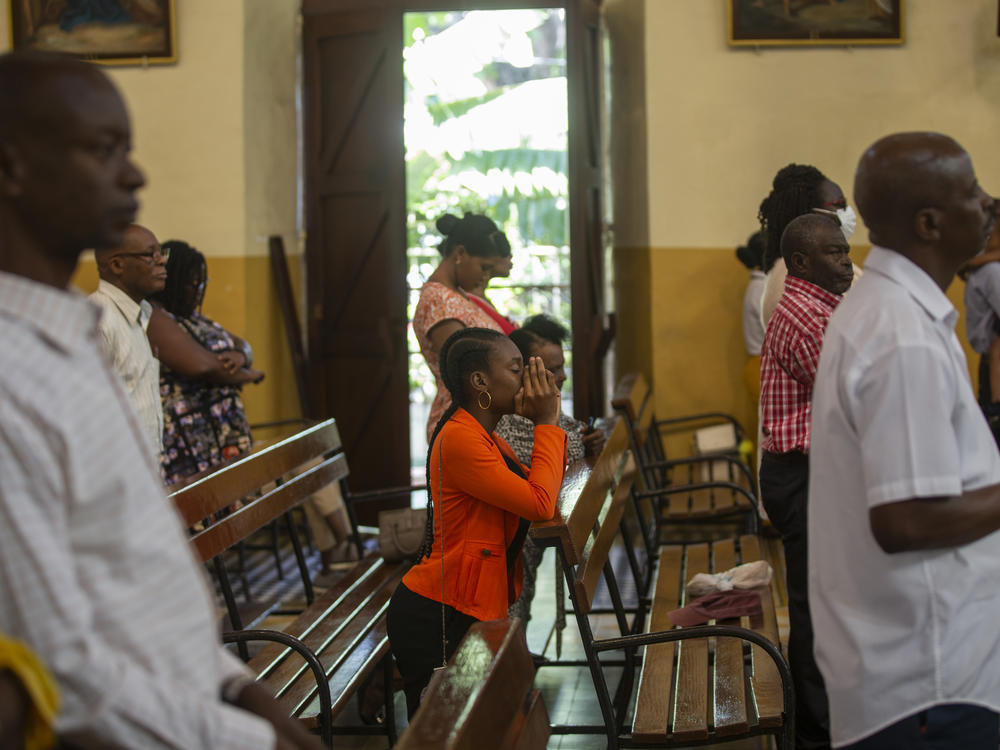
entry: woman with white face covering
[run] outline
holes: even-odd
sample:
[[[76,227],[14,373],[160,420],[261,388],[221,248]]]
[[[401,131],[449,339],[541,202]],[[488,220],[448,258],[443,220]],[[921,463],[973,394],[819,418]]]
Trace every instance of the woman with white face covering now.
[[[857,220],[853,208],[849,206],[843,193],[839,186],[824,176],[817,168],[807,165],[790,164],[778,171],[774,179],[771,193],[762,201],[758,216],[767,240],[765,250],[763,270],[767,273],[761,305],[761,317],[765,329],[772,313],[783,293],[787,270],[780,254],[780,240],[786,226],[796,217],[816,209],[827,211],[836,214],[845,237],[849,242],[856,228]],[[855,279],[860,276],[862,270],[855,265]]]

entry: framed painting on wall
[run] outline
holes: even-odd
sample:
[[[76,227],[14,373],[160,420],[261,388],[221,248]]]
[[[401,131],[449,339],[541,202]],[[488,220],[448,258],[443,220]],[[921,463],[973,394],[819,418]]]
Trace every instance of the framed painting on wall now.
[[[99,63],[112,65],[159,64],[176,62],[176,36],[174,0],[8,0],[12,48],[16,50],[28,49],[61,52]]]
[[[727,12],[728,36],[729,45],[737,46],[792,45],[825,45],[902,44],[904,40],[904,0],[725,0]]]

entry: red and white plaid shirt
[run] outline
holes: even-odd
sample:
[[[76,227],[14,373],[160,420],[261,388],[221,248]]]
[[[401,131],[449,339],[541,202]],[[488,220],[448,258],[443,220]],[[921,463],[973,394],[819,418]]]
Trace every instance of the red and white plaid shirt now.
[[[824,333],[830,317],[842,298],[798,277],[787,276],[785,290],[768,324],[761,354],[761,422],[763,429],[762,449],[774,453],[783,453],[797,449],[808,454],[810,443],[810,423],[812,392]]]

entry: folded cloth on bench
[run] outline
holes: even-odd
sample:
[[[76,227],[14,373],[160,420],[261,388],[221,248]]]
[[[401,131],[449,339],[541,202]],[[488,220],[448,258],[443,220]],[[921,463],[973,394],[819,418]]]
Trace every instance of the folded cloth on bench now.
[[[685,627],[707,623],[711,619],[719,620],[758,614],[762,612],[760,595],[757,591],[733,590],[716,592],[695,600],[684,607],[669,612],[668,617],[676,626]]]
[[[698,573],[687,583],[685,589],[689,598],[695,598],[704,596],[710,593],[735,589],[752,589],[770,584],[773,572],[769,562],[762,560],[757,560],[740,565],[718,574]]]

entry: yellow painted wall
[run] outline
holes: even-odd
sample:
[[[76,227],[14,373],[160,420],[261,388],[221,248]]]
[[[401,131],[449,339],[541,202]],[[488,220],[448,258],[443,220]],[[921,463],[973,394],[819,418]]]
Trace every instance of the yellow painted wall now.
[[[252,344],[257,365],[269,375],[261,385],[245,388],[245,402],[251,423],[299,416],[291,367],[267,257],[267,236],[277,234],[283,236],[295,289],[300,288],[301,257],[297,253],[297,127],[295,107],[298,3],[282,0],[177,0],[178,63],[170,66],[105,67],[126,99],[132,120],[136,160],[149,181],[139,195],[143,206],[138,220],[162,239],[185,239],[204,253],[208,259],[210,282],[203,311]],[[86,292],[97,286],[93,258],[85,256],[73,282]],[[9,46],[8,15],[0,12],[0,52]]]
[[[995,133],[1000,132],[1000,44],[996,37],[996,3],[988,0],[907,3],[906,44],[901,47],[732,49],[726,45],[724,3],[701,0],[645,0],[646,91],[651,321],[650,346],[658,412],[665,415],[715,408],[729,410],[751,424],[754,412],[742,382],[743,353],[740,308],[747,273],[732,252],[756,227],[756,212],[777,169],[792,161],[814,164],[842,186],[850,201],[854,168],[863,149],[880,136],[899,130],[932,129],[950,133],[970,151],[982,184],[995,194],[1000,193],[1000,161],[993,158]],[[854,256],[863,257],[868,233],[859,226]],[[962,283],[957,281],[948,292],[961,312]],[[964,321],[959,321],[959,337],[964,340]]]

